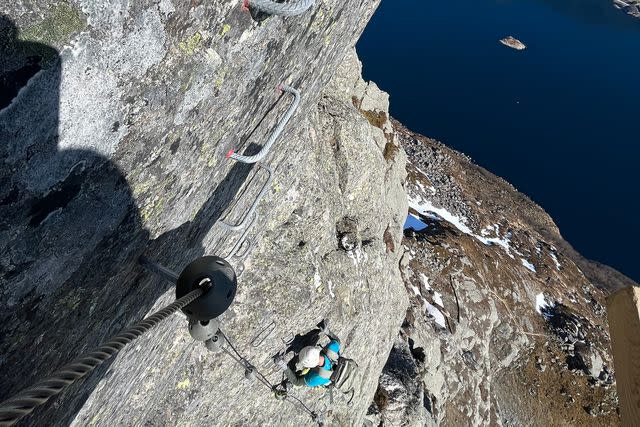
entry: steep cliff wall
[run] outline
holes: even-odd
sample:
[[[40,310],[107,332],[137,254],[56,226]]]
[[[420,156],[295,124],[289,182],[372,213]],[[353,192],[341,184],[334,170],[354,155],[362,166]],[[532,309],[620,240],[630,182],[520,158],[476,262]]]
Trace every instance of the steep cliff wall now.
[[[356,74],[336,71],[377,5],[377,1],[320,1],[301,17],[283,18],[241,12],[239,1],[147,2],[103,1],[50,2],[44,1],[3,4],[4,57],[2,74],[18,82],[0,113],[2,170],[0,177],[0,276],[2,329],[0,398],[5,398],[173,298],[172,286],[143,270],[136,261],[142,253],[177,271],[201,254],[227,254],[241,234],[223,230],[217,220],[238,221],[266,179],[264,170],[237,165],[224,157],[230,149],[255,150],[264,143],[290,101],[275,89],[282,82],[301,90],[302,104],[263,164],[275,171],[239,258],[230,258],[241,277],[235,304],[221,319],[237,348],[274,382],[281,378],[270,360],[289,336],[307,331],[325,316],[346,344],[346,354],[361,361],[361,376],[352,407],[336,401],[329,418],[341,424],[357,424],[364,415],[408,303],[397,267],[406,202],[402,184],[405,174],[404,154],[361,112],[382,102]],[[188,336],[185,319],[178,314],[25,421],[29,424],[122,425],[284,424],[301,426],[311,421],[300,408],[278,401],[259,384],[248,384],[234,362],[224,354],[212,354]],[[327,404],[318,390],[301,396],[314,410],[323,411]],[[276,328],[259,348],[249,345],[253,337],[273,320]]]

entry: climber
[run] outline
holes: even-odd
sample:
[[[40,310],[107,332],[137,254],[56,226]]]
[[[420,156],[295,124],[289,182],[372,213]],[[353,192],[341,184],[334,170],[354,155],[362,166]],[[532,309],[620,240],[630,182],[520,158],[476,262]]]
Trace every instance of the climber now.
[[[300,386],[305,385],[310,387],[325,386],[330,384],[335,362],[339,360],[341,348],[340,340],[326,327],[326,323],[321,323],[322,327],[321,331],[330,339],[330,342],[322,348],[316,345],[312,346],[307,346],[301,349],[297,356],[296,373],[291,369],[280,354],[274,358],[274,363],[283,371],[287,379],[295,386]]]

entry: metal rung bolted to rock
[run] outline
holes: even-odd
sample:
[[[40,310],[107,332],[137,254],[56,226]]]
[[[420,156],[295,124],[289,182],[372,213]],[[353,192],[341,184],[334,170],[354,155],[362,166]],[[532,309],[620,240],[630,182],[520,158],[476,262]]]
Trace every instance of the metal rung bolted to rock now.
[[[226,311],[234,300],[237,289],[237,279],[234,270],[228,262],[222,258],[215,256],[205,256],[192,262],[183,270],[178,279],[176,289],[176,295],[178,299],[192,291],[199,288],[206,289],[203,295],[181,310],[192,320],[204,322],[212,320]]]

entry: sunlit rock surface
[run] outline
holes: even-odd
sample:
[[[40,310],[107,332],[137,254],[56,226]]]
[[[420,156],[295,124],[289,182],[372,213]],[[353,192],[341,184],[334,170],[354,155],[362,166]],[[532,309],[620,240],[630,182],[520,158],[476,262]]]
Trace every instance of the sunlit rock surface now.
[[[588,277],[581,267],[587,261],[568,250],[551,218],[538,206],[506,182],[472,163],[470,159],[433,140],[413,133],[394,122],[395,133],[409,157],[407,191],[413,226],[406,229],[400,266],[411,306],[381,379],[367,419],[374,425],[379,420],[388,420],[395,425],[619,425],[618,405],[604,301],[605,293],[615,287],[615,282],[602,282],[596,277]],[[591,263],[589,272],[599,266]],[[404,370],[397,367],[403,359]]]
[[[230,149],[255,151],[262,145],[291,101],[275,89],[282,82],[301,90],[302,104],[263,163],[274,171],[273,181],[259,206],[241,257],[229,259],[241,277],[236,302],[220,320],[240,350],[274,383],[282,379],[270,359],[291,335],[306,332],[325,316],[346,344],[345,354],[360,361],[361,376],[351,408],[338,400],[326,421],[356,425],[366,412],[408,304],[397,265],[401,250],[402,225],[408,208],[402,183],[406,174],[404,154],[389,136],[390,123],[380,118],[373,126],[367,116],[387,109],[387,100],[361,81],[356,57],[344,62],[378,3],[374,1],[320,1],[308,12],[294,19],[242,13],[239,1],[193,2],[86,1],[70,2],[20,2],[3,5],[3,34],[7,34],[2,74],[21,77],[23,81],[0,111],[0,153],[3,164],[0,174],[0,313],[2,317],[0,398],[6,398],[173,299],[173,286],[139,267],[136,259],[143,254],[177,271],[201,254],[228,254],[241,233],[224,231],[216,221],[239,222],[266,179],[264,170],[235,164],[224,157]],[[189,337],[184,319],[179,313],[121,352],[118,356],[24,421],[26,425],[210,425],[214,424],[305,425],[312,421],[299,407],[278,400],[259,383],[249,384],[230,357],[212,354]],[[328,402],[322,389],[299,394],[314,411],[325,412]],[[260,347],[250,345],[254,335],[273,320],[277,326]]]

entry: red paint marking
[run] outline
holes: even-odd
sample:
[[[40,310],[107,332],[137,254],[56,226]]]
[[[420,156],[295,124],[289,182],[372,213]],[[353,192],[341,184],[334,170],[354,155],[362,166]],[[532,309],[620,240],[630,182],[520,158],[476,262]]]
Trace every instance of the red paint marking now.
[[[234,153],[234,149],[232,149],[226,154],[226,158],[229,159]]]
[[[242,4],[241,9],[243,12],[249,12],[249,0],[243,0]]]

